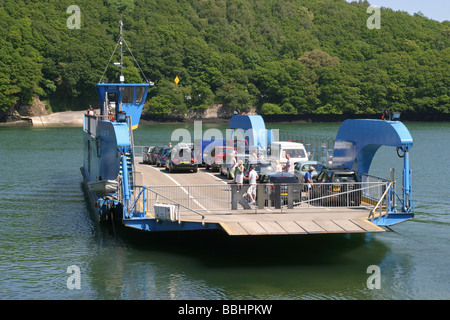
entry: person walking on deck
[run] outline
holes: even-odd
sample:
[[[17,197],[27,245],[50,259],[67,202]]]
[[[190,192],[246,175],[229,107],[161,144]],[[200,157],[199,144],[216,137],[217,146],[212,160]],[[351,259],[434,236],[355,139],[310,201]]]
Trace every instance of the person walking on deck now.
[[[258,175],[254,168],[253,164],[250,168],[250,171],[248,177],[243,177],[248,180],[250,185],[247,191],[247,193],[251,201],[250,200],[250,204],[255,204],[256,196],[256,188],[257,184],[256,182],[258,178]]]

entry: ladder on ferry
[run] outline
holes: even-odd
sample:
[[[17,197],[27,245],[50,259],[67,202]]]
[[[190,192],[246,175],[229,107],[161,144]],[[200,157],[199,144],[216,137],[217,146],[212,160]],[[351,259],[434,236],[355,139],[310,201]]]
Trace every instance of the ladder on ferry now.
[[[128,115],[127,118],[128,129],[129,137],[130,147],[127,151],[123,152],[126,157],[126,164],[128,176],[129,185],[129,189],[132,191],[134,188],[134,182],[135,184],[134,177],[134,144],[133,131],[131,121],[131,119]],[[119,174],[123,177],[123,168],[124,164],[121,158],[119,170]]]
[[[133,189],[134,183],[134,176],[133,171],[134,173],[134,168],[131,150],[123,154],[126,156],[126,164],[125,164],[127,168],[126,173],[127,171],[129,184],[130,189]],[[123,177],[124,170],[123,169],[124,164],[121,158],[119,166],[119,174]]]

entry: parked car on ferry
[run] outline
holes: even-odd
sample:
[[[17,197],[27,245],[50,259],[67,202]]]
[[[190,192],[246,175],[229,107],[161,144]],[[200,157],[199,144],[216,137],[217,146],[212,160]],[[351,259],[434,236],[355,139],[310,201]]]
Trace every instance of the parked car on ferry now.
[[[275,174],[276,172],[275,168],[272,165],[269,161],[251,161],[244,164],[244,176],[247,178],[250,170],[250,166],[253,165],[258,175],[258,180],[256,181],[263,183],[268,182],[269,176]],[[244,179],[244,183],[248,183],[248,179]]]
[[[313,185],[312,192],[314,198],[321,198],[320,203],[327,206],[359,206],[361,203],[361,190],[361,186],[356,172],[351,170],[331,169],[325,169],[320,172],[315,181],[318,182]]]
[[[276,172],[278,173],[268,174],[266,182],[269,184],[274,184],[269,187],[274,190],[274,185],[277,184],[281,185],[280,188],[281,203],[286,205],[288,198],[288,184],[298,184],[297,178],[294,174],[285,172]],[[294,191],[295,198],[294,202],[300,202],[301,196],[301,190],[298,189]]]
[[[236,153],[243,153],[248,154],[249,152],[249,148],[248,141],[244,139],[234,139],[229,141],[228,141],[227,145],[233,147]]]
[[[149,158],[149,164],[154,165],[156,164],[156,160],[160,151],[164,146],[155,146],[152,150],[150,155]]]
[[[145,146],[143,149],[143,163],[146,164],[152,164],[151,159],[151,154],[152,150],[156,147],[152,146]]]
[[[295,175],[290,173],[284,172],[276,172],[278,173],[268,174],[266,183],[271,183],[284,184],[291,183],[298,183],[298,181]]]
[[[156,166],[165,166],[165,163],[172,149],[172,147],[165,147],[161,148],[156,158]]]
[[[320,162],[316,161],[300,161],[295,163],[294,168],[294,174],[297,178],[299,182],[303,182],[305,173],[309,171],[310,167],[313,166],[315,170],[311,172],[312,179],[315,179],[322,170],[326,169],[325,165]]]
[[[210,169],[213,171],[217,171],[222,163],[226,163],[227,155],[235,152],[233,147],[227,146],[216,146],[211,149],[211,150],[206,156],[204,159],[206,170]]]
[[[291,167],[295,163],[299,161],[305,161],[309,160],[307,152],[303,144],[294,142],[282,141],[275,142],[271,142],[270,147],[268,151],[268,156],[269,154],[273,165],[276,166],[277,159],[281,165],[285,165],[287,161],[286,155],[289,154],[291,163]],[[291,172],[293,172],[292,167],[291,168]]]
[[[194,141],[194,154],[197,160],[199,165],[204,165],[205,163],[205,159],[207,156],[215,146],[225,146],[225,139],[200,139]]]
[[[198,171],[198,164],[193,152],[190,148],[186,147],[179,147],[181,148],[174,147],[169,154],[165,162],[165,169],[170,172],[179,171],[190,171],[194,172],[194,173]]]

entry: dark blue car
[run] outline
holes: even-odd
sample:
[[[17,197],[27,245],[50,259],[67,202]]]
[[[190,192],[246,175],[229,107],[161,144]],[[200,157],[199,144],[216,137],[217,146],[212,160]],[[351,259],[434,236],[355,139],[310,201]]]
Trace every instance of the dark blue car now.
[[[168,158],[170,153],[172,149],[172,147],[163,147],[159,152],[158,156],[156,158],[156,166],[165,166],[165,163]]]

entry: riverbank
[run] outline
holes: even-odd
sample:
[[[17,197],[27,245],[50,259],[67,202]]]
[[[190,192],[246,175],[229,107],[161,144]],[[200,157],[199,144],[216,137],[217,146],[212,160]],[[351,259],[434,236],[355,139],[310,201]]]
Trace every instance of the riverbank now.
[[[86,111],[72,111],[56,112],[51,114],[17,118],[4,122],[0,122],[0,126],[38,126],[42,127],[47,126],[68,126],[83,127],[83,116]],[[287,114],[269,115],[263,115],[265,123],[306,123],[341,122],[347,119],[379,119],[381,116],[381,111],[380,114],[300,114],[289,115]],[[143,114],[140,121],[140,125],[147,125],[159,123],[171,124],[176,123],[191,123],[195,121],[201,121],[209,123],[228,123],[230,117],[187,117],[159,114]],[[405,122],[409,121],[418,122],[450,122],[450,114],[405,112],[401,114],[401,121]],[[98,115],[101,110],[95,110]]]
[[[23,117],[19,120],[20,119],[13,119],[10,121],[0,123],[0,126],[41,126],[39,127],[48,126],[71,126],[78,127],[83,125],[83,116],[87,111],[66,111],[64,112],[58,112],[46,115],[42,115],[27,117]],[[99,112],[99,110],[96,111]]]

